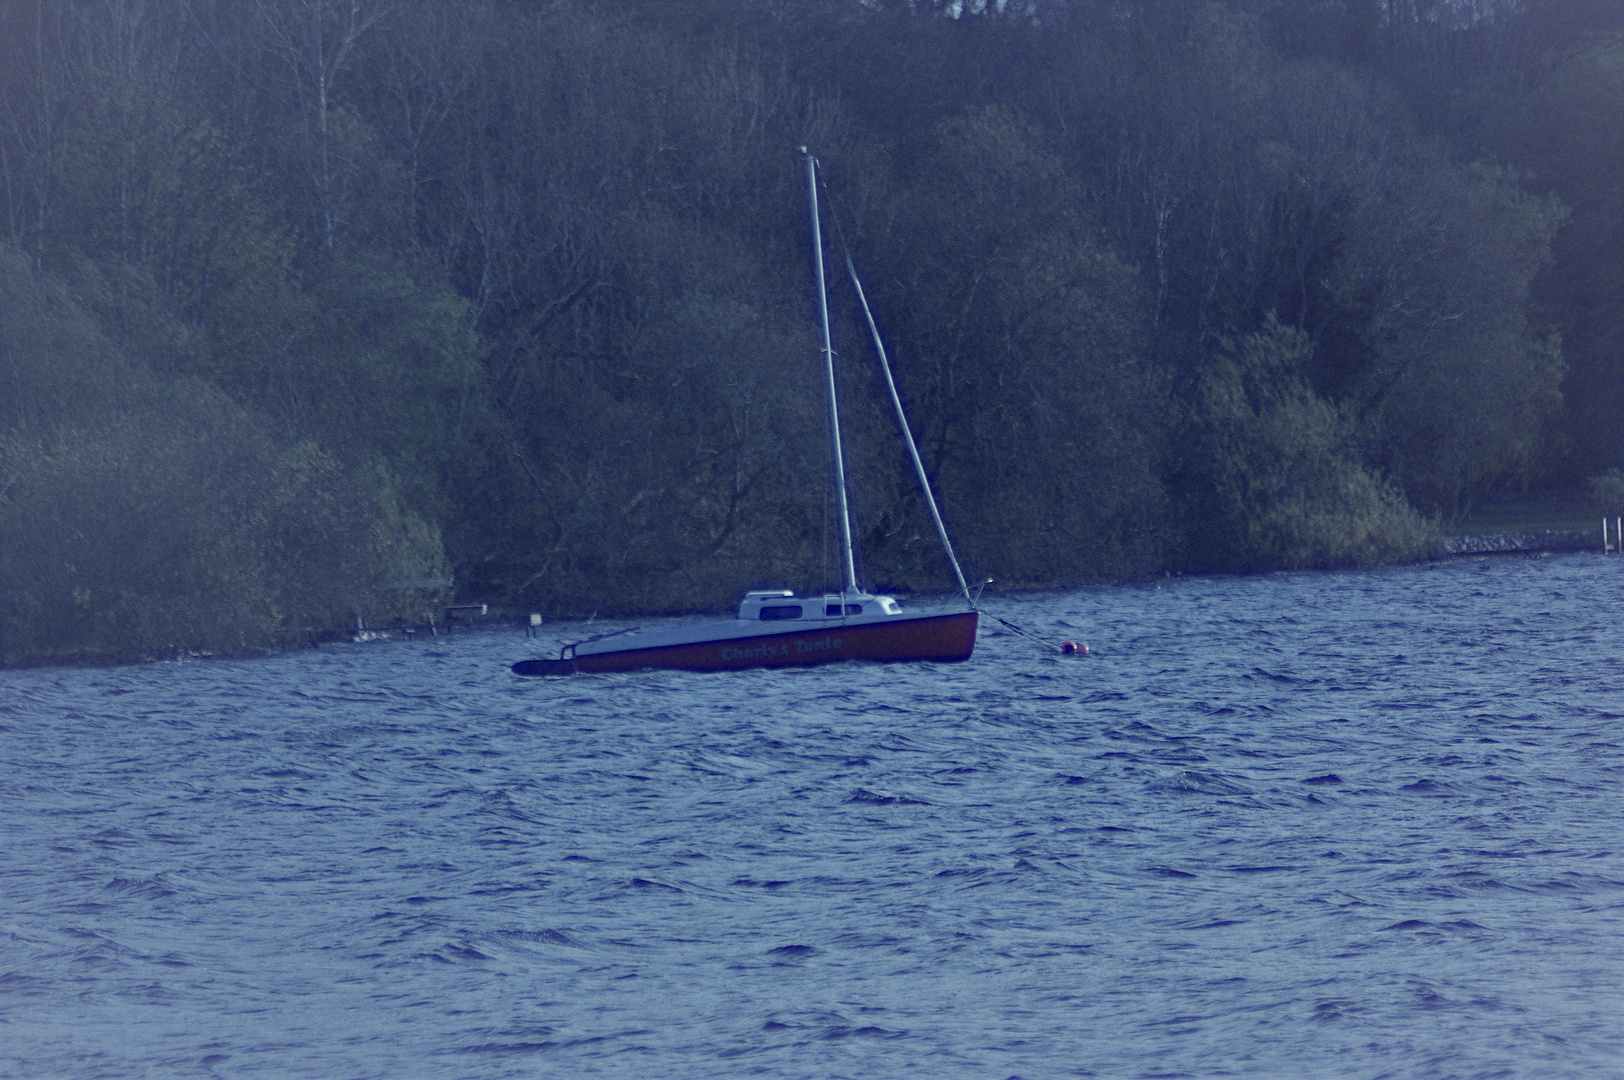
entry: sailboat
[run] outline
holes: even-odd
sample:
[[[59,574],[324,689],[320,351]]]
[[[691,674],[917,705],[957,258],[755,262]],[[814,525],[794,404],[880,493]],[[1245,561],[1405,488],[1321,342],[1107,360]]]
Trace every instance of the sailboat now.
[[[840,536],[843,586],[840,591],[798,598],[790,589],[747,591],[734,619],[643,630],[635,627],[563,645],[557,658],[538,658],[513,664],[512,671],[520,676],[549,676],[655,668],[713,670],[809,665],[848,660],[883,661],[963,661],[972,656],[980,616],[954,552],[901,405],[884,347],[849,255],[845,262],[865,314],[905,442],[939,536],[957,579],[967,610],[931,613],[906,612],[894,597],[863,591],[857,582],[841,440],[817,190],[817,161],[803,146],[811,219],[811,233]]]

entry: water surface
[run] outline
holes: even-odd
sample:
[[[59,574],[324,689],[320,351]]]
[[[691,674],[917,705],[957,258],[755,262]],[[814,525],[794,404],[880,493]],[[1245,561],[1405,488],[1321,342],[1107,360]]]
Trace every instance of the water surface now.
[[[970,663],[700,674],[663,672],[517,681],[504,666],[536,651],[518,630],[349,647],[264,659],[0,672],[0,1075],[80,1077],[923,1076],[1624,1076],[1624,702],[1624,560],[1577,555],[1347,573],[1221,578],[988,600],[987,609],[1048,639],[1086,639],[1094,655],[1064,659],[988,620]]]

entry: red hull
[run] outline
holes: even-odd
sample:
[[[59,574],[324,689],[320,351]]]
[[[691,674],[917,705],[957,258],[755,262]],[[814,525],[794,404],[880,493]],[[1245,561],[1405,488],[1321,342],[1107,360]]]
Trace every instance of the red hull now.
[[[979,613],[973,611],[941,615],[913,617],[861,624],[813,628],[715,641],[582,655],[574,658],[575,669],[582,672],[624,671],[645,668],[663,668],[705,671],[807,665],[849,660],[896,661],[962,661],[971,657],[976,637]]]

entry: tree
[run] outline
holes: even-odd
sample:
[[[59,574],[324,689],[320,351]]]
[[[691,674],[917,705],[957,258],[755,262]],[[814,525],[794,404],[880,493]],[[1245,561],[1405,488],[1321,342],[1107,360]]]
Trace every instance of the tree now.
[[[100,332],[96,318],[62,279],[32,271],[15,247],[0,245],[0,358],[6,377],[0,387],[0,663],[172,655],[178,650],[236,651],[307,641],[309,633],[360,620],[424,619],[444,596],[445,561],[437,530],[405,507],[388,476],[376,468],[349,468],[310,443],[280,447],[264,422],[197,377],[153,371]]]
[[[891,328],[899,377],[917,421],[921,446],[970,561],[1009,581],[1075,580],[1119,574],[1157,562],[1156,518],[1162,507],[1155,460],[1165,408],[1161,385],[1143,361],[1144,307],[1129,270],[1098,243],[1096,227],[1060,161],[1042,148],[1038,132],[1007,110],[977,110],[939,127],[937,149],[896,213],[895,227],[878,241],[888,252],[875,287],[876,305]]]
[[[1360,462],[1355,427],[1348,417],[1315,393],[1304,376],[1314,348],[1304,332],[1269,319],[1263,328],[1238,342],[1224,342],[1218,356],[1203,369],[1199,390],[1190,410],[1175,481],[1184,511],[1188,563],[1197,569],[1229,571],[1374,564],[1415,557],[1425,550],[1429,530],[1398,490]]]
[[[355,63],[355,53],[363,38],[388,10],[388,0],[252,0],[264,46],[282,72],[281,96],[290,116],[294,141],[309,183],[314,232],[321,251],[332,254],[336,237],[348,224],[356,196],[352,184],[361,167],[362,147],[369,134],[353,106],[347,106],[340,95],[343,80]]]

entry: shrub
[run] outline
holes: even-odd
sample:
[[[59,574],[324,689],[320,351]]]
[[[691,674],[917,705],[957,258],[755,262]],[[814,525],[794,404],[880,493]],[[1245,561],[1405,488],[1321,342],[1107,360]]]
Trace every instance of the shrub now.
[[[1606,514],[1613,515],[1624,513],[1624,472],[1615,467],[1587,479],[1588,494],[1596,509]]]
[[[1363,464],[1354,453],[1351,424],[1297,373],[1312,351],[1307,336],[1270,318],[1263,329],[1228,347],[1204,370],[1191,418],[1189,442],[1197,451],[1185,464],[1181,481],[1190,565],[1204,569],[1241,570],[1368,565],[1418,556],[1425,551],[1429,536],[1427,525],[1393,486]]]
[[[243,414],[210,392],[193,387],[161,409],[57,429],[47,440],[7,439],[0,451],[0,663],[153,657],[185,651],[233,652],[298,643],[313,631],[353,623],[426,618],[438,596],[432,591],[400,586],[446,576],[438,535],[402,509],[384,475],[340,471],[331,456],[306,443],[282,454]]]
[[[46,275],[35,275],[15,253],[0,254],[0,550],[0,663],[153,657],[184,651],[233,652],[295,643],[315,631],[354,622],[426,618],[442,591],[401,586],[449,577],[437,532],[405,509],[388,471],[378,465],[341,466],[335,458],[308,441],[284,450],[259,418],[195,377],[156,373],[103,335],[66,285]]]

